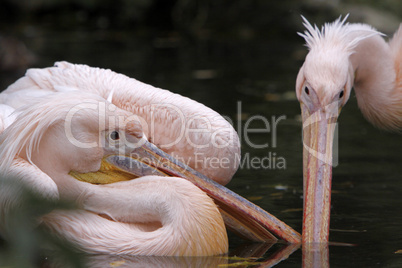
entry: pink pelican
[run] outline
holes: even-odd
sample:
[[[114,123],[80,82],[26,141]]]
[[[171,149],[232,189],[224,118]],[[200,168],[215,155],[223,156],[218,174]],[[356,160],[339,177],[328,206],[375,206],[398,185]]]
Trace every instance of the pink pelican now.
[[[158,89],[109,70],[60,62],[53,67],[42,69],[32,69],[0,95],[3,129],[0,138],[0,164],[1,178],[10,177],[20,182],[45,198],[72,200],[81,209],[72,211],[57,210],[43,216],[40,221],[56,234],[74,242],[86,252],[112,254],[168,255],[194,256],[224,254],[228,249],[228,241],[224,224],[248,238],[258,241],[277,240],[271,233],[290,243],[300,242],[300,235],[288,226],[263,210],[220,185],[228,182],[238,168],[239,140],[232,126],[216,112],[192,100],[162,89]],[[7,214],[18,206],[18,193],[9,195],[5,182],[0,189],[0,232],[7,236],[8,225]],[[6,117],[15,108],[14,118]],[[215,164],[207,164],[212,158]]]
[[[301,106],[303,125],[303,165],[304,187],[304,205],[302,238],[303,243],[318,242],[328,242],[329,233],[332,168],[332,146],[335,126],[339,113],[350,97],[352,87],[354,87],[358,105],[366,119],[377,127],[389,130],[400,131],[402,126],[402,24],[388,43],[382,38],[382,34],[367,24],[352,24],[346,23],[347,16],[342,20],[338,19],[332,23],[325,24],[321,29],[314,27],[303,17],[307,31],[300,35],[305,39],[309,52],[298,74],[296,82],[296,93]]]

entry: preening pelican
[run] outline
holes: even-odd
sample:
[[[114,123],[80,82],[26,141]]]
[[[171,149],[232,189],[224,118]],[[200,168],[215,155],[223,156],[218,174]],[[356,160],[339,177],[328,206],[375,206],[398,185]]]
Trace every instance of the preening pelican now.
[[[74,242],[88,252],[99,253],[164,255],[204,255],[221,254],[227,251],[227,238],[223,220],[213,200],[192,183],[181,178],[154,176],[146,176],[128,181],[97,185],[87,182],[92,180],[97,172],[101,172],[99,177],[103,179],[118,180],[125,175],[123,170],[113,170],[113,161],[126,161],[131,159],[122,156],[130,153],[124,151],[137,144],[145,142],[140,123],[130,119],[131,114],[103,101],[101,97],[88,93],[69,92],[50,95],[31,103],[29,107],[25,107],[20,115],[3,133],[0,156],[2,160],[0,169],[9,171],[8,175],[26,181],[39,193],[47,197],[58,197],[70,200],[78,200],[84,210],[69,212],[55,211],[43,217],[43,223],[56,233]],[[13,209],[6,203],[2,203],[3,221],[7,216],[7,209]],[[104,104],[106,108],[106,113],[100,115],[99,109]],[[100,122],[106,124],[99,129]],[[65,129],[71,127],[71,133]]]
[[[352,87],[354,87],[359,108],[368,121],[380,128],[389,130],[400,131],[402,127],[402,24],[388,43],[383,39],[382,34],[369,25],[363,24],[352,24],[346,23],[346,17],[324,25],[321,30],[313,26],[303,17],[307,31],[300,35],[305,39],[309,52],[298,74],[296,82],[296,93],[301,106],[303,125],[303,160],[304,192],[303,243],[316,242],[328,242],[329,232],[332,167],[332,147],[335,125],[341,109],[349,99]]]
[[[54,67],[39,69],[29,69],[25,75],[0,94],[0,103],[8,105],[15,109],[25,104],[29,104],[32,98],[42,97],[53,92],[62,92],[76,90],[93,93],[99,95],[105,99],[111,98],[111,102],[121,109],[128,111],[138,116],[143,125],[144,133],[149,140],[164,151],[180,160],[185,160],[187,165],[191,167],[223,185],[228,183],[239,166],[240,143],[237,134],[231,125],[215,111],[197,102],[169,91],[157,88],[109,70],[64,62],[57,62]],[[219,168],[204,162],[206,158],[226,162]]]
[[[232,127],[219,114],[192,100],[145,84],[108,70],[61,62],[50,68],[28,70],[26,75],[0,94],[0,101],[16,111],[17,116],[0,136],[0,164],[1,178],[10,177],[21,182],[45,198],[73,200],[81,209],[76,211],[54,211],[40,218],[44,224],[55,233],[75,243],[87,252],[113,254],[170,255],[200,256],[226,253],[228,246],[226,232],[222,217],[229,228],[239,231],[244,236],[258,241],[277,240],[270,232],[288,242],[300,242],[300,235],[288,226],[263,210],[201,174],[207,174],[219,183],[228,183],[238,166],[239,140]],[[7,194],[7,184],[1,181],[4,187],[0,187],[0,231],[7,236],[7,214],[18,205],[18,194]],[[209,165],[205,162],[214,157],[223,160],[223,166]]]

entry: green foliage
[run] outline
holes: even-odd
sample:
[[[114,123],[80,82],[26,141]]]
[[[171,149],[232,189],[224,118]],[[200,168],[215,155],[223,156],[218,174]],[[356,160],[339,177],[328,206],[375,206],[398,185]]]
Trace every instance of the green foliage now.
[[[0,180],[0,186],[4,188],[7,184],[7,188],[12,193],[21,193],[14,197],[19,199],[19,205],[14,207],[12,211],[7,218],[9,229],[4,240],[0,238],[0,267],[39,267],[46,263],[63,260],[63,267],[81,267],[82,259],[76,248],[69,243],[49,233],[44,226],[40,225],[39,220],[41,216],[55,209],[75,209],[72,205],[64,202],[47,200],[39,196],[23,186],[11,180]]]

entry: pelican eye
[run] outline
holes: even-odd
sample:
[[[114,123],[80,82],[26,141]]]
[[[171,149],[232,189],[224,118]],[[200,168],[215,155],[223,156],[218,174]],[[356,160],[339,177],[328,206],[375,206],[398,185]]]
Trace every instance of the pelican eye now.
[[[119,140],[120,136],[119,137],[119,132],[115,131],[112,131],[110,134],[110,139],[113,140]]]
[[[308,87],[305,87],[304,90],[307,95],[309,95],[309,91]]]
[[[344,90],[342,90],[339,95],[339,99],[343,97],[344,95]]]

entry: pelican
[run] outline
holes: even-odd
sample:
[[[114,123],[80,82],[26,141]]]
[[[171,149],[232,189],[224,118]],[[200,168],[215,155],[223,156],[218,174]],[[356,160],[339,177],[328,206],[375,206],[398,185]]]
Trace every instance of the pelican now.
[[[239,140],[231,125],[214,111],[192,100],[146,84],[108,70],[61,62],[52,67],[41,69],[32,69],[0,95],[0,101],[4,107],[1,119],[5,122],[0,138],[0,184],[0,233],[7,237],[10,233],[8,214],[19,205],[19,193],[9,194],[7,177],[20,182],[44,198],[70,200],[80,208],[72,211],[56,210],[41,217],[39,221],[55,234],[75,243],[86,252],[104,254],[165,255],[200,256],[223,254],[228,251],[228,241],[224,224],[247,238],[259,241],[276,240],[271,232],[279,238],[291,243],[298,243],[301,238],[296,231],[263,210],[220,185],[228,182],[238,167]],[[208,165],[207,160],[214,158],[222,161],[222,166]]]
[[[309,51],[296,79],[296,94],[301,106],[303,126],[303,149],[304,205],[302,238],[303,243],[322,242],[328,242],[329,235],[331,186],[332,174],[332,147],[335,125],[341,109],[347,102],[350,96],[352,87],[354,87],[359,108],[367,120],[377,127],[388,130],[400,131],[402,126],[402,24],[389,42],[384,41],[382,34],[372,27],[365,24],[350,24],[346,22],[347,16],[343,20],[340,16],[336,21],[324,25],[321,29],[314,27],[303,17],[304,25],[307,30],[303,33],[299,33],[305,40]]]

